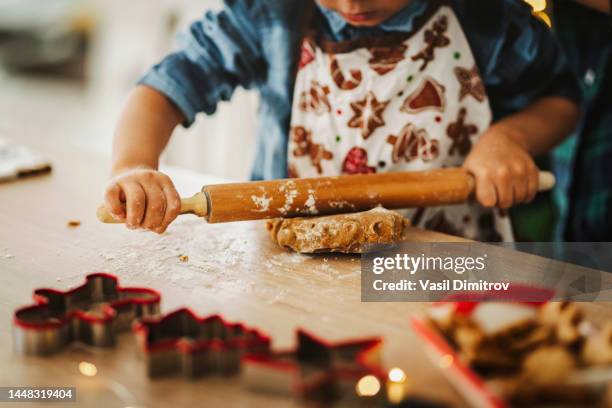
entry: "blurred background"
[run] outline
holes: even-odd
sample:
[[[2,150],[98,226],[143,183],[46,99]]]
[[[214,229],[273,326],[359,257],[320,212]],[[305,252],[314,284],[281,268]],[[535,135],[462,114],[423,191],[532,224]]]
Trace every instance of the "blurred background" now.
[[[17,141],[24,133],[32,140],[40,137],[62,144],[71,144],[106,155],[110,155],[114,124],[127,94],[147,68],[159,61],[172,47],[177,32],[202,15],[205,10],[221,8],[221,0],[0,0],[0,136]],[[256,124],[257,95],[239,89],[231,103],[222,104],[214,117],[200,116],[196,124],[188,130],[179,128],[163,158],[163,162],[230,179],[247,179],[250,171]],[[231,156],[231,161],[222,159]]]
[[[0,0],[0,137],[18,140],[20,135],[28,135],[29,139],[44,138],[62,144],[72,144],[106,155],[110,154],[114,124],[126,95],[146,69],[161,59],[172,47],[176,34],[208,9],[218,9],[223,5],[220,0]],[[211,117],[200,116],[196,124],[188,130],[178,129],[163,159],[164,163],[235,180],[247,179],[251,166],[256,125],[257,94],[239,90],[231,103],[222,104],[216,115]],[[546,0],[530,0],[535,10],[545,19]]]

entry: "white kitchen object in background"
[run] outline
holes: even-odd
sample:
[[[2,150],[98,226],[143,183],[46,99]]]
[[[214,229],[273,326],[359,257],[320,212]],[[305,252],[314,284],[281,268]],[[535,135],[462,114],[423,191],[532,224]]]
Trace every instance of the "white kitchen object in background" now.
[[[49,141],[59,146],[77,145],[88,150],[110,155],[114,127],[126,97],[140,76],[150,67],[171,51],[177,32],[185,29],[208,9],[221,7],[221,1],[200,0],[0,0],[0,33],[11,33],[0,38],[0,55],[8,59],[4,65],[0,56],[0,135],[23,143],[36,144],[37,140]],[[178,129],[163,159],[164,164],[183,167],[227,179],[244,180],[249,175],[257,123],[257,95],[239,90],[232,102],[221,104],[217,114],[212,117],[200,117],[190,129]],[[27,72],[14,68],[43,67],[60,63],[74,52],[71,34],[75,29],[87,39],[84,78],[68,78],[48,72]]]
[[[96,0],[102,24],[94,45],[91,68],[94,80],[91,94],[102,99],[103,110],[113,117],[118,114],[120,104],[135,80],[150,66],[158,61],[171,50],[177,33],[187,28],[191,22],[202,17],[206,10],[220,8],[222,2],[215,0],[131,0],[127,2],[120,0]],[[200,116],[190,129],[178,128],[162,160],[166,164],[183,167],[228,179],[243,180],[248,178],[253,157],[255,135],[257,127],[257,110],[258,98],[255,93],[239,89],[230,103],[221,103],[217,112],[213,117]],[[110,141],[106,139],[105,144],[109,145]]]

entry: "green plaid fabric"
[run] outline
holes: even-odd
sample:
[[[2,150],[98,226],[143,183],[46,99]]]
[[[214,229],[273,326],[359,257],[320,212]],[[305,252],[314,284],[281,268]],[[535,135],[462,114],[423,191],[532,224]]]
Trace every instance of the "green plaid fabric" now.
[[[554,4],[555,22],[555,29],[562,42],[575,74],[579,78],[583,97],[582,116],[576,134],[555,150],[552,156],[552,166],[558,178],[558,185],[553,194],[557,220],[554,236],[557,240],[578,241],[612,241],[612,19],[605,15],[580,6],[570,0],[558,1]]]

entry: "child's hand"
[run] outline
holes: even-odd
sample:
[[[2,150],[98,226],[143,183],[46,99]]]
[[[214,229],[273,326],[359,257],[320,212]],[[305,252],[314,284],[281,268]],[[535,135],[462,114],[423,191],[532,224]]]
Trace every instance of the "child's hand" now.
[[[180,211],[181,201],[172,181],[168,176],[155,170],[138,168],[129,170],[119,174],[110,181],[105,193],[105,205],[108,211],[116,218],[126,222],[128,229],[136,229],[140,228],[147,229],[160,234],[164,232],[172,221],[178,216]]]
[[[478,141],[462,166],[476,178],[476,197],[480,204],[486,207],[499,207],[505,210],[516,204],[532,201],[537,193],[538,185],[538,169],[529,153],[506,132],[492,127]]]

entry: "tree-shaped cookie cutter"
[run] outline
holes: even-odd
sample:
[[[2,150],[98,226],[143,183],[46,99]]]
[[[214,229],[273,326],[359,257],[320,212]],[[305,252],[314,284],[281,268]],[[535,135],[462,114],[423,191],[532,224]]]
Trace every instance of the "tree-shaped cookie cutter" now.
[[[358,382],[366,377],[370,376],[381,385],[385,383],[386,373],[380,363],[380,352],[383,343],[381,338],[356,339],[333,344],[323,340],[301,329],[297,333],[297,346],[294,350],[281,351],[268,355],[247,355],[243,358],[242,381],[250,390],[285,395],[289,395],[307,399],[328,401],[355,397]],[[374,394],[371,399],[384,398],[382,390]]]
[[[143,319],[136,323],[133,329],[146,362],[146,371],[150,378],[180,373],[189,379],[209,374],[231,375],[240,372],[242,357],[246,354],[261,356],[270,354],[270,338],[256,329],[247,327],[240,323],[229,323],[219,315],[200,317],[189,309],[183,308],[157,318]]]
[[[35,290],[34,297],[36,304],[18,309],[14,314],[14,340],[16,352],[23,354],[48,355],[59,351],[72,342],[79,342],[96,347],[109,347],[115,344],[116,333],[129,329],[133,320],[158,314],[161,297],[157,291],[148,288],[132,287],[121,287],[117,277],[106,273],[94,273],[87,276],[85,284],[66,291],[43,288]]]

